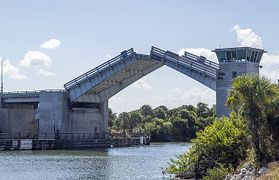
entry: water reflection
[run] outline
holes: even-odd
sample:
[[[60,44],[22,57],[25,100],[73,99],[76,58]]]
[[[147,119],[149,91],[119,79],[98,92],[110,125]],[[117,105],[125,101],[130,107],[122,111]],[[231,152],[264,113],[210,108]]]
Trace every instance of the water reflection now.
[[[149,146],[120,148],[105,149],[89,150],[60,150],[38,151],[4,151],[0,152],[0,179],[15,180],[28,179],[32,180],[59,179],[73,180],[78,179],[91,179],[110,180],[119,179],[123,180],[127,179],[162,179],[161,168],[167,166],[168,160],[186,151],[190,144],[184,143],[156,143]]]

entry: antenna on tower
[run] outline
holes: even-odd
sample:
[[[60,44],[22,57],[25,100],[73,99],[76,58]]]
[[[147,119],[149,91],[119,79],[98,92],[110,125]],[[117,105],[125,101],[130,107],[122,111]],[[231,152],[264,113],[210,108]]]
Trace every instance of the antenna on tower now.
[[[4,67],[4,63],[5,59],[3,58],[1,58],[1,95],[3,95],[3,81],[4,71],[3,73]]]

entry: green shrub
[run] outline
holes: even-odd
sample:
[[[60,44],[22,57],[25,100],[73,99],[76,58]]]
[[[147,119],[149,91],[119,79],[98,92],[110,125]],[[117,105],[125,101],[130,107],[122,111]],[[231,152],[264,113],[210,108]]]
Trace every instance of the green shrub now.
[[[218,166],[212,169],[209,169],[208,171],[208,175],[203,178],[205,180],[224,180],[229,173],[230,175],[233,171],[233,168],[231,167],[225,167],[224,165],[220,164]]]
[[[212,124],[208,125],[204,130],[197,133],[197,138],[192,141],[192,146],[189,151],[184,154],[180,155],[177,159],[171,161],[167,170],[170,174],[183,174],[183,172],[195,172],[196,177],[200,178],[207,175],[209,169],[212,169],[218,166],[218,164],[222,164],[225,167],[231,167],[235,168],[240,164],[238,163],[246,158],[247,143],[246,138],[247,134],[245,122],[243,118],[233,113],[230,119],[225,117],[220,118],[215,120]]]

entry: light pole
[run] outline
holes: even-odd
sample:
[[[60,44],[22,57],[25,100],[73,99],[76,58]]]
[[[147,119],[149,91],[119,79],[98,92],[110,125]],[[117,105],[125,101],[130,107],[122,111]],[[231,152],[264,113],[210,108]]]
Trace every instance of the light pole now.
[[[5,59],[3,57],[1,60],[1,95],[3,95],[3,81],[4,71],[3,73],[4,69],[4,63]]]

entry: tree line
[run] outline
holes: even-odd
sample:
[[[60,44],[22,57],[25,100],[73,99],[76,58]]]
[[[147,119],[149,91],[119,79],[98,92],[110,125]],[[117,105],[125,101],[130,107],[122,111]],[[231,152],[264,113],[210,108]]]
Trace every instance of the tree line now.
[[[123,136],[130,136],[139,133],[143,133],[151,138],[151,141],[189,141],[196,137],[196,132],[203,129],[214,120],[216,111],[215,104],[211,107],[204,103],[200,102],[195,106],[191,105],[183,105],[179,107],[170,109],[162,105],[157,107],[153,109],[150,105],[142,105],[139,109],[129,112],[123,112],[118,115],[114,113],[109,108],[109,130],[111,134],[117,134]]]

